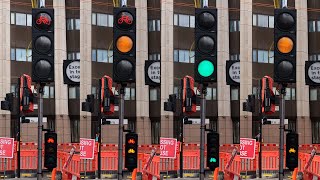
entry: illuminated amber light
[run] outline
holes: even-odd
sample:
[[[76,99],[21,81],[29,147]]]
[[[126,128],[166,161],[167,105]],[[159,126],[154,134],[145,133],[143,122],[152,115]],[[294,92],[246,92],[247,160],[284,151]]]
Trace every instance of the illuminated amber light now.
[[[129,52],[132,48],[133,46],[133,42],[131,38],[127,36],[120,36],[122,37],[118,38],[116,45],[117,48],[120,52],[125,53]]]
[[[293,42],[290,38],[286,37],[281,37],[283,38],[280,38],[277,44],[278,50],[282,53],[288,53],[292,51],[293,47]]]

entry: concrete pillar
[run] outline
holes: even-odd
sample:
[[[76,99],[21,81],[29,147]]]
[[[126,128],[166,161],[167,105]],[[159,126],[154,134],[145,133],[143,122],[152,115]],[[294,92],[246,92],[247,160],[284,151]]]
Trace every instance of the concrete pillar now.
[[[226,83],[226,62],[229,58],[229,22],[228,5],[228,1],[222,0],[216,1],[216,6],[218,10],[218,56],[217,60],[218,64],[217,70],[218,70],[218,110],[218,122],[221,145],[226,143],[230,144],[233,143],[233,135],[232,126],[230,98],[230,87]]]
[[[55,31],[55,97],[56,131],[58,135],[58,139],[60,143],[67,142],[71,142],[71,136],[70,119],[68,115],[68,87],[63,81],[63,60],[67,60],[66,36],[66,24],[65,1],[53,1],[53,7],[55,11],[55,27],[54,25]]]
[[[136,128],[137,132],[141,138],[139,138],[139,144],[151,144],[151,124],[149,116],[149,91],[148,86],[145,85],[144,76],[145,71],[144,70],[144,66],[145,62],[148,58],[148,39],[147,4],[145,0],[135,0],[135,4],[137,11],[137,25],[136,29],[137,35],[136,43],[137,41],[136,52],[136,90],[137,88],[136,95],[136,115],[137,119]]]
[[[241,69],[240,77],[240,107],[246,99],[248,95],[252,93],[252,6],[253,0],[240,0],[240,71]],[[240,137],[252,137],[252,114],[244,111],[240,111]],[[242,107],[239,108],[242,109]]]
[[[4,0],[0,2],[0,40],[1,38],[0,45],[0,69],[1,67],[0,74],[0,98],[1,102],[5,98],[6,94],[10,92],[11,73],[10,62],[10,0]],[[11,118],[10,113],[11,112],[7,111],[0,110],[0,136],[10,137],[10,122]]]
[[[92,38],[91,39],[92,29],[91,21],[92,7],[92,0],[87,0],[85,1],[81,0],[80,3],[80,54],[81,58],[80,63],[80,102],[83,102],[85,101],[87,94],[91,94],[92,77],[91,60]],[[80,137],[87,138],[91,138],[91,113],[82,111],[80,111]],[[79,108],[81,109],[81,103]]]
[[[174,74],[173,69],[173,12],[173,4],[174,0],[167,0],[161,2],[161,136],[172,137],[173,135],[173,113],[164,111],[164,105],[163,107],[164,102],[168,100],[169,94],[173,93]]]
[[[300,135],[299,142],[301,144],[312,144],[312,133],[311,126],[312,126],[310,118],[309,95],[309,87],[305,83],[305,63],[308,59],[308,18],[307,5],[307,1],[295,0],[295,7],[297,10],[297,43],[296,79],[296,94],[297,116],[297,131]]]

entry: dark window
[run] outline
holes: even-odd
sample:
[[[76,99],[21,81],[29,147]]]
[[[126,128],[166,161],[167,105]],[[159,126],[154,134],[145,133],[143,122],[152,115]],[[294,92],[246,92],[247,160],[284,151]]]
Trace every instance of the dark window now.
[[[318,118],[317,120],[313,120],[312,123],[312,143],[315,144],[319,144],[320,142],[320,121]]]
[[[78,119],[70,119],[71,137],[71,142],[74,143],[78,143],[80,140],[80,120]]]
[[[237,118],[233,118],[232,125],[233,123],[233,143],[235,144],[239,144],[240,142],[240,120]]]
[[[154,120],[152,121],[151,122],[151,143],[154,144],[159,144],[160,140],[161,127],[160,122],[159,120]]]

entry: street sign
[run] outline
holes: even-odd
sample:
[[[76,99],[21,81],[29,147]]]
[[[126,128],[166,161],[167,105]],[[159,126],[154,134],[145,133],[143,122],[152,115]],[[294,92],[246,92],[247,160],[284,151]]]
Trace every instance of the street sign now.
[[[159,61],[150,60],[146,60],[145,63],[145,83],[146,85],[155,86],[159,86],[160,84],[161,76],[161,71],[160,67],[161,65]]]
[[[0,137],[0,158],[13,158],[14,146],[14,138]]]
[[[118,125],[119,123],[119,119],[106,119],[106,121],[110,121],[110,125]],[[124,119],[123,122],[124,125],[127,125],[128,123],[128,119]],[[101,120],[101,124],[102,122],[103,117]]]
[[[226,79],[227,85],[238,86],[239,86],[240,82],[240,61],[229,60],[231,61],[226,61]]]
[[[64,84],[79,85],[80,81],[80,61],[78,60],[64,60],[63,63],[63,72]]]
[[[255,139],[245,138],[240,138],[240,158],[247,159],[254,159],[255,157],[256,144],[256,140]]]
[[[175,159],[176,157],[177,143],[177,139],[171,138],[164,138],[160,137],[160,158],[171,158]]]
[[[93,159],[94,157],[94,152],[95,140],[93,139],[80,138],[80,159]]]
[[[305,64],[305,79],[306,85],[319,86],[320,84],[320,62],[308,61],[306,61]]]
[[[280,124],[280,119],[266,119],[271,122],[271,125],[276,125]],[[284,119],[284,124],[287,125],[288,125],[288,119]]]

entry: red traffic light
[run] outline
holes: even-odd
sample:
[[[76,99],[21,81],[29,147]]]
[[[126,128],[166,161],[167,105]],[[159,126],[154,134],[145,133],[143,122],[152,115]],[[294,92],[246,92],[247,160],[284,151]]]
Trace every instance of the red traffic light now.
[[[54,143],[56,141],[52,138],[48,138],[47,143]]]
[[[52,24],[52,19],[50,15],[48,13],[44,12],[42,12],[38,13],[35,17],[35,23],[34,25],[37,29],[42,30],[48,30]]]
[[[132,28],[134,23],[134,18],[132,14],[127,11],[123,11],[119,12],[116,16],[116,23],[117,27],[121,28],[119,29],[127,30]]]
[[[135,144],[135,139],[130,138],[128,141],[128,144]]]

